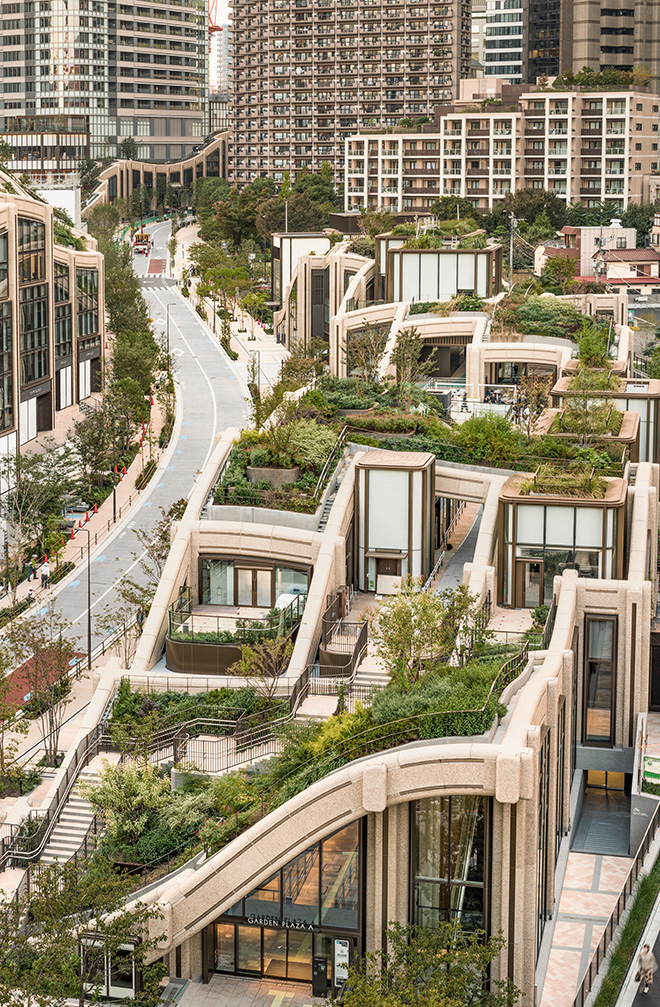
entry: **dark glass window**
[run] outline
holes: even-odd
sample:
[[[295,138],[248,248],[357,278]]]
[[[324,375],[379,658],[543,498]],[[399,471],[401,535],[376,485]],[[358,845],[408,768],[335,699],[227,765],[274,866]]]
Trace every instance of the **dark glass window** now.
[[[7,232],[0,234],[0,299],[5,299],[8,295],[8,237]]]
[[[486,929],[487,917],[484,895],[486,883],[487,858],[486,823],[486,801],[480,796],[454,796],[427,799],[413,803],[413,922],[426,927],[435,927],[442,921],[457,920],[465,930]]]
[[[550,735],[549,731],[546,733],[539,752],[539,798],[538,837],[537,894],[537,948],[540,946],[546,922],[551,914],[551,908],[548,904],[548,876],[549,866],[548,859],[549,855],[548,832],[549,799],[550,751],[549,747]]]
[[[12,305],[10,301],[0,305],[0,429],[4,430],[12,427],[14,423],[13,418],[13,384],[12,361]]]
[[[616,619],[587,616],[585,622],[584,685],[583,694],[583,744],[588,745],[609,747],[613,744],[615,687]]]
[[[64,263],[55,262],[54,267],[54,298],[56,304],[70,299],[70,277],[68,264]]]
[[[566,700],[562,698],[559,710],[557,729],[557,768],[556,791],[556,854],[558,855],[562,837],[564,833],[563,818],[564,792],[564,769],[566,738]]]
[[[98,298],[98,271],[93,269],[76,269],[76,277],[78,296],[77,329],[79,340],[97,334],[99,329]]]
[[[72,354],[72,309],[69,303],[55,305],[55,353],[57,358],[65,357]]]
[[[49,339],[48,320],[48,287],[45,283],[20,289],[20,337],[21,359],[21,385],[26,386],[49,375],[49,362],[48,343]]]
[[[18,218],[18,270],[20,283],[34,282],[45,278],[45,224],[41,222],[27,218]]]

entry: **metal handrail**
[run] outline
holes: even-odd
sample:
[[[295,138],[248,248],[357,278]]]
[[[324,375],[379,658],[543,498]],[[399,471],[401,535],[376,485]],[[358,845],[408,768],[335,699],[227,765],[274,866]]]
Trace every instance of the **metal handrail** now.
[[[325,482],[326,477],[335,457],[338,457],[346,442],[348,434],[348,426],[344,426],[338,437],[332,450],[328,456],[319,477],[312,498],[317,499]]]
[[[583,1007],[588,997],[601,966],[605,960],[608,948],[615,934],[635,885],[660,823],[660,802],[658,802],[652,816],[639,849],[627,876],[614,908],[605,926],[602,936],[589,961],[573,1002],[573,1007]]]

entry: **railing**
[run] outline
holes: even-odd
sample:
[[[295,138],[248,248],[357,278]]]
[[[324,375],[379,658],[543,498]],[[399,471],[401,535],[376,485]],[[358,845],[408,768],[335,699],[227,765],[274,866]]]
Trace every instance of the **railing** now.
[[[422,588],[423,591],[428,591],[439,570],[443,565],[446,553],[443,548],[432,570]],[[447,536],[449,531],[448,529]]]
[[[549,646],[553,631],[555,622],[557,607],[556,597],[554,595],[543,630],[542,639],[542,649],[546,650]]]
[[[617,928],[634,888],[660,823],[660,801],[654,811],[639,849],[627,876],[615,906],[606,924],[601,938],[592,955],[573,1002],[573,1007],[583,1007],[606,956],[608,948],[616,932]]]
[[[344,426],[338,437],[334,447],[327,458],[316,485],[313,497],[317,501],[327,480],[331,467],[337,464],[339,457],[343,452],[348,433],[348,427]]]
[[[180,605],[181,598],[172,605],[168,614],[168,637],[178,643],[211,644],[215,645],[230,644],[238,645],[253,644],[266,639],[274,639],[289,635],[301,621],[307,597],[306,593],[297,594],[284,609],[273,609],[262,619],[251,619],[217,615],[197,614]]]

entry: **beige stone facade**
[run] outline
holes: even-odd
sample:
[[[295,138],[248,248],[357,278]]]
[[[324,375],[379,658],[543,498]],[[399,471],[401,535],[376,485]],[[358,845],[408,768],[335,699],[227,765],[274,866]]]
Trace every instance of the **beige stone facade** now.
[[[0,196],[0,324],[3,328],[3,372],[0,378],[0,449],[4,454],[54,428],[56,413],[78,403],[100,388],[105,336],[104,281],[103,257],[97,252],[95,239],[74,230],[71,236],[87,245],[84,251],[56,243],[53,207],[31,197],[11,175],[0,172],[4,184]]]
[[[488,210],[512,191],[528,188],[550,191],[570,203],[580,200],[590,207],[605,202],[614,214],[626,208],[629,202],[648,201],[651,175],[660,163],[658,144],[659,98],[648,90],[614,92],[534,91],[528,87],[503,85],[495,105],[482,104],[478,111],[470,100],[436,108],[436,124],[413,133],[364,131],[350,135],[345,144],[345,210],[379,206],[392,211],[429,211],[436,199],[450,194],[470,199],[478,210]]]

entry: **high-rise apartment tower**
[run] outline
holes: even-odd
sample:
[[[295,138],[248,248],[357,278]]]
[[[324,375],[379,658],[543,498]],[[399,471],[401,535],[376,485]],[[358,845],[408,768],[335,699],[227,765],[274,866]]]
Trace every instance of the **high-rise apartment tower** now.
[[[0,3],[0,44],[1,56],[0,133],[16,150],[11,168],[29,173],[36,181],[56,181],[76,173],[81,157],[101,158],[115,155],[122,140],[134,136],[141,158],[168,159],[189,153],[206,131],[208,83],[208,9],[206,0],[168,0],[156,2],[81,0],[21,0]]]
[[[457,95],[460,78],[470,75],[470,0],[446,3],[435,0],[234,0],[232,17],[234,56],[233,120],[234,140],[228,163],[231,178],[239,186],[262,174],[281,180],[287,170],[294,176],[304,168],[317,172],[325,161],[333,166],[337,180],[342,179],[344,139],[359,129],[391,127],[406,117],[432,116],[435,105]]]

